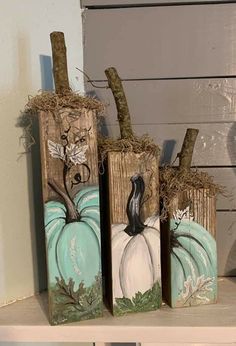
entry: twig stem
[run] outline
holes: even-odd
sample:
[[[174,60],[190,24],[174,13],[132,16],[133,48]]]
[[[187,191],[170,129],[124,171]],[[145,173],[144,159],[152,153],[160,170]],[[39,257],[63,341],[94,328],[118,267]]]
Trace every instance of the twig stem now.
[[[53,67],[53,73],[55,86],[55,90],[57,94],[62,94],[70,90],[68,75],[67,65],[66,48],[65,44],[64,33],[62,32],[52,32],[50,35],[52,49]]]
[[[115,101],[117,110],[118,122],[119,122],[121,139],[128,139],[133,137],[133,132],[132,128],[130,115],[127,101],[126,97],[121,80],[115,68],[114,67],[110,67],[105,70],[105,74],[106,74],[108,80],[108,84],[113,94]]]
[[[188,128],[186,132],[182,147],[180,153],[178,154],[179,160],[179,166],[180,170],[184,170],[182,169],[188,170],[190,169],[192,160],[193,153],[196,140],[199,131],[198,129]]]

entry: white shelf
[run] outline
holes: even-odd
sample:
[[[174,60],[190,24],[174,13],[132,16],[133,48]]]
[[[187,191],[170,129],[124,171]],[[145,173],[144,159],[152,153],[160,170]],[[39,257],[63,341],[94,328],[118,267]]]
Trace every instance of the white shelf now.
[[[112,317],[109,312],[105,311],[102,318],[59,326],[50,326],[47,319],[47,295],[45,294],[24,300],[5,307],[0,308],[0,341],[25,342],[42,342],[46,341],[69,342],[134,342],[153,343],[157,342],[194,343],[236,343],[236,278],[229,279],[223,278],[219,280],[219,303],[212,305],[188,308],[172,309],[166,306],[155,312],[132,314],[116,318]]]

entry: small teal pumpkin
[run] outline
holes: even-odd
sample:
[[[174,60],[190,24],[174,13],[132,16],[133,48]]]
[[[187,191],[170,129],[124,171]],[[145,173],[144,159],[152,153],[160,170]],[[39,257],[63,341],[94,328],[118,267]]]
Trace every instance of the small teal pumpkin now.
[[[208,296],[215,301],[216,297],[217,262],[216,247],[216,242],[212,235],[204,228],[199,224],[193,221],[183,219],[179,223],[172,218],[170,222],[171,232],[171,284],[172,306],[180,299],[181,295],[186,289],[186,283],[189,282],[195,287],[201,280],[212,279],[212,284],[210,290],[206,291]],[[203,301],[200,303],[204,303],[204,299]]]
[[[81,189],[76,195],[73,201],[80,217],[78,221],[74,221],[70,223],[67,222],[67,211],[64,204],[56,201],[50,201],[45,204],[45,226],[48,257],[49,275],[49,281],[51,285],[55,285],[57,277],[65,280],[66,284],[71,278],[75,283],[74,289],[77,289],[82,280],[87,287],[92,285],[96,276],[100,273],[101,269],[100,225],[99,202],[99,190],[97,186],[92,186]]]

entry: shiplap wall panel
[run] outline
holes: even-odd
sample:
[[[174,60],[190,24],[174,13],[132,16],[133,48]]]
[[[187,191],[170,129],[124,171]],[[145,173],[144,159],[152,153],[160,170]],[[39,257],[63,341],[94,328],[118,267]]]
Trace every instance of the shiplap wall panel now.
[[[137,124],[158,122],[159,123],[193,123],[200,122],[204,123],[217,122],[231,122],[236,121],[236,79],[225,79],[204,79],[182,80],[166,80],[124,81],[123,84],[128,101],[133,123]],[[117,123],[117,114],[114,99],[110,89],[104,89],[98,88],[96,89],[87,82],[86,87],[88,91],[103,102],[108,106],[106,112],[108,115],[106,120],[109,125]],[[96,86],[106,86],[105,82],[98,82]]]
[[[187,126],[199,128],[200,132],[196,144],[192,165],[207,167],[203,169],[215,178],[216,182],[225,185],[228,196],[219,196],[217,203],[217,232],[219,275],[236,275],[236,109],[235,104],[236,76],[236,3],[218,4],[168,6],[90,10],[85,11],[84,33],[85,37],[85,70],[92,80],[101,81],[98,85],[106,85],[105,68],[115,66],[122,77],[130,109],[135,132],[140,135],[148,132],[162,148],[162,162],[171,163],[180,150]],[[102,127],[103,133],[114,137],[119,135],[114,102],[110,90],[93,88],[88,83],[86,87],[90,94],[99,98],[108,104],[105,118]],[[87,5],[98,6],[137,4],[148,5],[144,0],[95,0],[85,0]]]
[[[104,80],[104,69],[112,65],[117,68],[122,78],[127,79],[169,77],[215,76],[236,75],[236,20],[236,3],[229,4],[206,5],[184,6],[170,6],[146,8],[126,8],[102,10],[85,10],[84,28],[85,44],[84,58],[85,64],[84,68],[92,80]]]
[[[82,6],[86,7],[87,6],[105,7],[108,6],[127,6],[142,5],[144,4],[144,0],[82,0]],[[190,2],[193,3],[198,3],[203,1],[201,0],[153,0],[151,1],[145,1],[145,6],[152,5],[174,3],[186,3]],[[216,2],[226,2],[228,0],[216,0]],[[215,2],[214,0],[205,0],[205,2]]]
[[[218,255],[218,272],[219,276],[236,276],[236,212],[217,212],[217,225],[216,232]]]
[[[221,210],[228,211],[226,210],[236,211],[236,167],[225,167],[223,168],[201,168],[201,170],[206,172],[211,176],[213,177],[215,182],[223,186],[225,190],[223,194],[218,195],[217,202],[216,204],[217,210]]]
[[[227,166],[236,165],[236,123],[225,123],[207,124],[197,123],[193,126],[199,129],[200,134],[197,139],[193,156],[193,165],[202,166]],[[145,124],[145,123],[132,126],[137,135],[148,133],[162,149],[162,153],[161,162],[170,163],[175,159],[178,152],[180,151],[187,126],[186,124]],[[112,125],[110,126],[104,126],[102,130],[105,135],[109,135],[113,137],[119,136],[119,130],[118,125]]]

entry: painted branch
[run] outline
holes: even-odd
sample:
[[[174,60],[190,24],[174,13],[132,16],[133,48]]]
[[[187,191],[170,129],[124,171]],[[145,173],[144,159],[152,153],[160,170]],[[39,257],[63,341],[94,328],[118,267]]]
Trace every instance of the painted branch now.
[[[199,130],[197,129],[188,128],[186,132],[182,147],[180,153],[178,154],[179,160],[179,168],[188,170],[190,169],[192,160],[193,152],[196,140]]]
[[[52,32],[50,35],[52,49],[53,67],[53,73],[54,77],[55,89],[56,93],[61,94],[65,93],[65,92],[70,90],[68,75],[67,65],[66,48],[65,44],[64,33],[62,32]]]
[[[126,97],[122,84],[121,80],[115,68],[111,67],[105,70],[105,72],[108,80],[108,84],[113,94],[116,104],[120,129],[121,138],[123,139],[127,139],[131,137],[133,137],[133,132],[132,128],[130,115]]]
[[[65,204],[67,211],[67,223],[73,222],[74,221],[78,221],[79,217],[78,211],[77,211],[75,206],[73,202],[67,194],[63,191],[62,187],[58,184],[57,184],[55,180],[52,179],[48,181],[48,185],[62,198]]]

